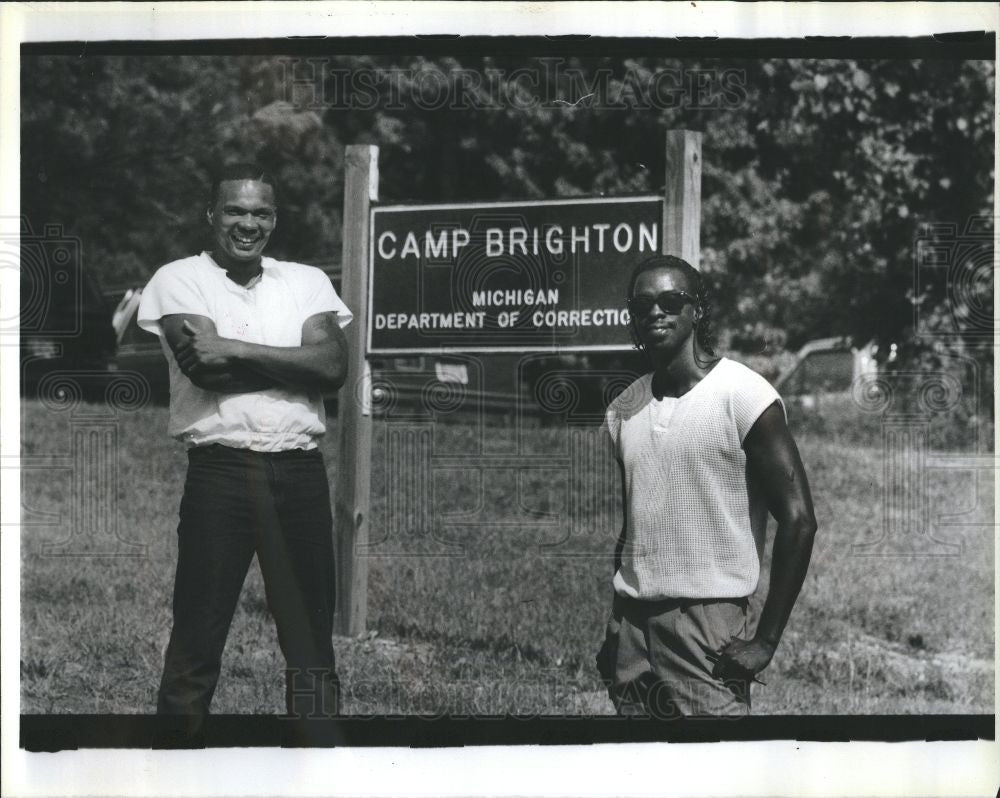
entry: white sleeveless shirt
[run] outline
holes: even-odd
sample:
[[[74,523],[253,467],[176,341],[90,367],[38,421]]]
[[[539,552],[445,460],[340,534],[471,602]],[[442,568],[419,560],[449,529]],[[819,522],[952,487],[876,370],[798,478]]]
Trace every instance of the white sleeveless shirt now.
[[[651,393],[652,373],[639,378],[612,402],[605,417],[616,455],[624,466],[626,494],[626,546],[613,585],[619,594],[641,599],[686,598],[699,599],[748,597],[756,588],[766,531],[767,509],[761,489],[748,483],[743,440],[759,416],[776,401],[785,409],[779,395],[765,379],[740,363],[724,358],[682,397],[657,400]]]

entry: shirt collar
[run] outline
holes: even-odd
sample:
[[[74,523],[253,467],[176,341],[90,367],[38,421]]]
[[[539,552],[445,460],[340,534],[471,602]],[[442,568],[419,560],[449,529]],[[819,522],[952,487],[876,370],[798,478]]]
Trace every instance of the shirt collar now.
[[[265,271],[270,267],[269,258],[262,256],[261,261],[261,271],[245,285],[241,285],[237,283],[229,278],[225,269],[219,265],[208,251],[203,251],[202,256],[212,267],[220,272],[227,286],[236,291],[247,291],[252,289],[262,281]]]

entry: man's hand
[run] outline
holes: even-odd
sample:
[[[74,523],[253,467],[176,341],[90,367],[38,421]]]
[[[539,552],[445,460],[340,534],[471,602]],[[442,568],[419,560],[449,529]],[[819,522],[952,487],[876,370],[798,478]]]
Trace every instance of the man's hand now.
[[[329,393],[337,391],[342,385],[346,377],[347,359],[347,342],[338,321],[336,312],[330,311],[312,315],[302,324],[301,345],[280,347],[237,341],[228,342],[236,346],[234,360],[253,371],[295,389]]]
[[[212,370],[227,369],[234,364],[239,351],[239,342],[234,340],[221,337],[212,329],[197,330],[189,321],[183,320],[182,331],[189,337],[177,347],[175,354],[179,366],[186,375],[204,370]]]
[[[163,333],[178,365],[187,378],[197,387],[203,390],[224,394],[250,393],[276,387],[276,382],[272,379],[256,373],[233,361],[230,367],[221,368],[217,366],[210,368],[198,366],[197,348],[192,345],[196,339],[203,348],[206,341],[213,339],[232,345],[240,345],[240,342],[219,338],[214,324],[209,318],[195,314],[169,314],[160,319]],[[180,357],[182,350],[186,356],[183,366]]]
[[[749,640],[734,638],[722,650],[713,668],[713,676],[717,678],[732,678],[751,679],[758,673],[767,667],[775,653],[775,646],[765,641],[757,639]]]

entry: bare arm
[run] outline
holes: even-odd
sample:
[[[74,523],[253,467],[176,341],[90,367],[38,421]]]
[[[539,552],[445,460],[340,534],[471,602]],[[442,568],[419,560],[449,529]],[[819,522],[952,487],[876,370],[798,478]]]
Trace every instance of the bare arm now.
[[[722,671],[735,664],[737,671],[757,673],[768,665],[778,644],[807,572],[817,526],[809,486],[797,448],[788,429],[780,406],[775,402],[760,416],[745,438],[744,449],[746,453],[748,478],[755,481],[762,487],[769,510],[778,523],[772,557],[770,586],[755,636],[751,641],[735,640],[725,648],[719,666]]]
[[[237,361],[258,372],[290,386],[311,389],[318,389],[326,393],[334,393],[344,384],[347,372],[347,343],[335,312],[326,312],[310,316],[302,325],[302,344],[298,347],[277,347],[243,343],[237,353]]]
[[[163,317],[160,322],[168,344],[184,374],[199,388],[220,393],[246,393],[274,387],[277,383],[272,379],[234,363],[224,364],[205,365],[195,368],[185,364],[178,355],[179,351],[186,349],[190,342],[191,334],[217,336],[214,322],[205,316],[190,314],[172,314]]]
[[[622,524],[618,539],[616,543],[614,555],[614,574],[617,574],[621,567],[621,560],[626,540],[628,511],[625,472],[623,463],[617,459],[620,480],[622,509]]]
[[[190,339],[177,351],[178,361],[182,367],[197,373],[204,369],[240,367],[274,383],[302,389],[335,392],[343,383],[346,376],[347,354],[346,340],[337,322],[337,315],[334,311],[312,315],[302,325],[302,345],[290,347],[269,346],[220,337],[213,331],[191,331]]]
[[[612,691],[615,673],[617,653],[619,621],[621,616],[620,599],[616,591],[612,591],[612,599],[611,617],[605,632],[605,638],[595,658],[595,663],[602,680],[607,687],[609,697],[614,698]],[[620,570],[623,550],[626,542],[626,530],[628,513],[625,482],[625,473],[623,463],[615,457],[618,464],[622,498],[622,509],[623,517],[621,529],[617,540],[614,552],[614,575]]]

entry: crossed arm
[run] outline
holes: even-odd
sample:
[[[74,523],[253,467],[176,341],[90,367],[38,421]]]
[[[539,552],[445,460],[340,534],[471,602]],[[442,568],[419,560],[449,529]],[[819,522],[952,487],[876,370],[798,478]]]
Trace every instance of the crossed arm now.
[[[205,316],[189,314],[174,314],[163,317],[161,324],[168,343],[183,373],[197,386],[203,389],[223,393],[244,393],[280,386],[331,393],[339,389],[346,377],[347,347],[345,338],[334,311],[312,315],[302,324],[302,345],[295,347],[280,347],[255,344],[219,336],[213,322]]]

